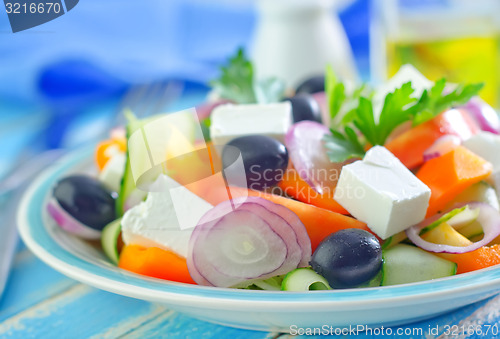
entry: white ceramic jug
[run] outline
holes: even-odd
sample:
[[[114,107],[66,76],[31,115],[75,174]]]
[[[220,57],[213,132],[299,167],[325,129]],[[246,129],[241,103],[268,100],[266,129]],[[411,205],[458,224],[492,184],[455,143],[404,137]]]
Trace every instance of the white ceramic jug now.
[[[257,0],[258,15],[258,21],[253,43],[252,58],[255,64],[257,77],[276,76],[285,80],[288,87],[295,87],[304,80],[312,76],[324,74],[326,65],[331,64],[338,75],[345,80],[357,81],[358,77],[349,43],[339,19],[334,13],[332,0]]]

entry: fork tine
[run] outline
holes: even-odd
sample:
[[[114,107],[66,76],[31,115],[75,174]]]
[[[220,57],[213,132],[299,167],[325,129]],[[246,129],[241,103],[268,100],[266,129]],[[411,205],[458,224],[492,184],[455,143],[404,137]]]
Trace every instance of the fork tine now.
[[[177,98],[181,96],[184,87],[182,82],[173,80],[168,82],[163,86],[161,90],[154,106],[153,113],[160,113],[164,109],[166,109],[166,106],[177,99]]]
[[[137,111],[137,115],[140,119],[151,115],[154,113],[153,111],[158,95],[161,93],[163,85],[159,82],[155,82],[150,85],[141,101],[142,106],[141,110]]]
[[[138,118],[142,118],[159,113],[172,102],[179,98],[181,96],[183,88],[183,83],[179,81],[172,81],[162,82],[159,81],[151,83],[132,86],[123,96],[116,109],[115,122],[114,126],[119,126],[125,124],[123,111],[126,109],[130,109]]]

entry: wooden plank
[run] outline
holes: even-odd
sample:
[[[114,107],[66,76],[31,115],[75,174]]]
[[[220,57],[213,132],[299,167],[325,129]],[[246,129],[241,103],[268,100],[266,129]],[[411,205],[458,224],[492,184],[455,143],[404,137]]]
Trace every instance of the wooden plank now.
[[[120,338],[127,339],[139,338],[143,339],[152,338],[186,339],[209,338],[254,339],[263,339],[276,336],[273,334],[269,336],[269,333],[232,328],[205,322],[177,313],[173,312],[163,314]]]
[[[68,278],[52,269],[38,259],[27,249],[24,249],[17,253],[14,259],[13,266],[3,295],[0,301],[0,322],[46,299],[54,296],[68,289],[77,284],[74,280]]]
[[[68,290],[56,296],[46,300],[6,320],[0,324],[0,337],[25,338],[48,338],[53,337],[86,338],[97,336],[102,333],[111,333],[118,323],[124,323],[137,324],[137,319],[143,319],[147,321],[153,312],[153,316],[162,311],[154,304],[98,290],[82,284],[78,284]]]

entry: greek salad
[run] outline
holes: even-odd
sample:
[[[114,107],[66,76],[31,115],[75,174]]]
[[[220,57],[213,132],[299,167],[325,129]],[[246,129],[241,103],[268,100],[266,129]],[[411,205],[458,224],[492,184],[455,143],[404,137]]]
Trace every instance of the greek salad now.
[[[210,98],[194,111],[157,115],[139,119],[127,111],[128,126],[115,129],[95,148],[95,164],[99,175],[76,174],[63,178],[55,185],[46,208],[55,223],[68,232],[85,239],[100,239],[103,250],[111,263],[137,274],[178,282],[209,286],[266,290],[300,291],[385,286],[437,279],[500,264],[500,221],[498,193],[500,186],[500,120],[495,110],[477,96],[483,84],[451,84],[442,79],[434,82],[427,79],[410,65],[406,65],[391,79],[375,89],[366,84],[358,86],[340,81],[329,66],[324,75],[307,79],[294,90],[287,89],[278,78],[256,79],[251,63],[240,49],[221,70],[221,76],[213,82]]]

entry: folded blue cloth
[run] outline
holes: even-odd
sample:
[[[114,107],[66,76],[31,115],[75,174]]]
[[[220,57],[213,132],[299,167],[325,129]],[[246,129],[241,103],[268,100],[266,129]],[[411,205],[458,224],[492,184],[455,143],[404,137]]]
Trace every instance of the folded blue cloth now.
[[[46,107],[45,125],[39,125],[40,130],[45,129],[45,146],[50,148],[68,144],[63,132],[76,129],[72,125],[85,123],[105,113],[91,106],[97,103],[115,100],[131,86],[152,81],[178,79],[184,81],[186,89],[204,90],[203,84],[217,76],[219,65],[240,46],[248,48],[256,21],[255,5],[254,0],[241,0],[237,1],[217,0],[208,2],[203,0],[155,0],[143,1],[121,0],[84,0],[69,12],[54,20],[26,31],[11,33],[6,13],[0,10],[0,30],[3,34],[0,46],[0,101],[29,103]],[[368,55],[368,0],[356,0],[340,14],[363,75],[367,75]],[[9,109],[0,111],[0,116],[34,112],[40,110]],[[0,136],[0,144],[6,139]],[[9,153],[0,151],[0,156]]]

